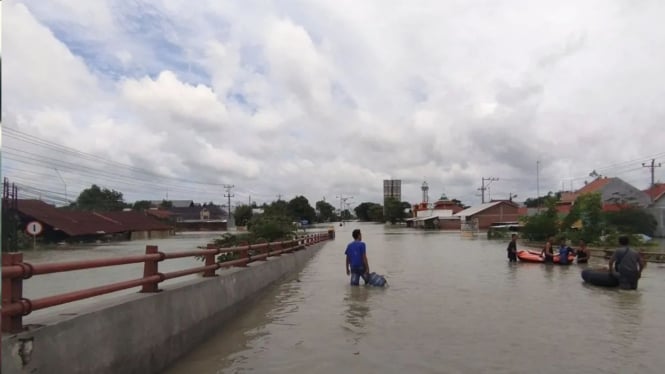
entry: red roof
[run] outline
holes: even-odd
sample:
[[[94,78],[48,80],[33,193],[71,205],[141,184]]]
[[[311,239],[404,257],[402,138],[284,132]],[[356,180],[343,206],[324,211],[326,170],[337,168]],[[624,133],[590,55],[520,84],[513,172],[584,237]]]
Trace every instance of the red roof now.
[[[560,203],[572,203],[580,196],[587,193],[598,192],[608,184],[613,178],[603,177],[605,178],[598,178],[582,187],[582,188],[574,192],[564,192],[561,196]]]
[[[573,192],[563,192],[561,196],[559,204],[560,203],[569,203],[569,204],[575,201],[577,197],[577,194]]]
[[[150,210],[146,210],[146,214],[162,219],[167,219],[174,215],[173,213],[165,210],[158,210],[148,209]]]
[[[659,184],[656,184],[650,188],[644,191],[646,193],[651,197],[653,201],[657,201],[658,200],[665,195],[665,184],[661,183],[657,183]]]
[[[597,192],[599,191],[611,181],[611,178],[603,177],[605,178],[598,178],[591,182],[587,184],[582,188],[577,191],[576,190],[576,195],[579,196],[586,193]]]
[[[21,199],[17,201],[18,211],[22,214],[45,224],[63,232],[70,236],[77,236],[116,233],[131,231],[154,230],[169,229],[171,228],[153,219],[136,212],[123,212],[95,213],[80,211],[74,211],[56,208],[39,200],[25,200]],[[138,219],[135,214],[141,215],[141,219]]]

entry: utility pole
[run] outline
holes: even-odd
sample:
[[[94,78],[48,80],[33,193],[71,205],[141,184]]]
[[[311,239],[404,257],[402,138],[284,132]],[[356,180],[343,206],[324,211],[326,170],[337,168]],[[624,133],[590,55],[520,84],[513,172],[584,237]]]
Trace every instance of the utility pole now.
[[[483,176],[481,186],[479,189],[481,192],[481,196],[482,196],[481,200],[484,205],[485,201],[485,191],[489,189],[488,188],[489,184],[493,181],[497,181],[500,179],[492,177],[490,178],[484,178]],[[488,184],[486,186],[485,183],[487,180]]]
[[[345,205],[347,200],[352,199],[353,199],[353,196],[349,196],[345,197],[343,196],[345,195],[341,194],[335,197],[340,200],[340,220],[343,224],[344,221],[342,217],[342,214],[344,210],[344,205]]]
[[[538,159],[537,164],[537,198],[541,197],[540,196],[539,191],[539,166],[540,162]]]
[[[231,194],[231,189],[234,188],[234,185],[226,185],[226,183],[223,187],[226,189],[226,193],[224,196],[228,198],[228,217],[227,224],[230,224],[231,220],[231,197],[234,197],[234,194]]]
[[[642,163],[642,166],[645,167],[650,168],[651,174],[651,183],[650,187],[653,187],[655,184],[655,180],[654,169],[657,167],[661,167],[661,163],[655,164],[655,159],[652,159],[650,165],[645,163]]]
[[[539,189],[539,166],[540,162],[541,161],[537,160],[537,196],[536,200],[537,206],[537,211],[539,212],[540,205],[539,196],[540,198]]]

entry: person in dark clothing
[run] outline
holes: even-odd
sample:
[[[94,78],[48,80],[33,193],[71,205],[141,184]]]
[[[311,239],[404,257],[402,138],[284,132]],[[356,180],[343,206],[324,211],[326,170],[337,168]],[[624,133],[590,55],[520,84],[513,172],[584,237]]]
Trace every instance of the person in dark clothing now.
[[[366,253],[366,245],[362,240],[362,236],[359,229],[355,229],[352,233],[353,241],[348,244],[345,252],[346,258],[346,274],[351,276],[351,286],[358,286],[360,278],[362,277],[366,285],[369,281],[369,266]]]
[[[645,267],[646,263],[641,255],[637,252],[628,247],[629,241],[628,237],[622,235],[619,239],[619,244],[622,248],[617,249],[611,257],[609,261],[609,271],[617,275],[619,280],[619,287],[622,289],[633,290],[637,289],[639,279],[641,278],[641,274]]]
[[[579,244],[579,248],[576,250],[577,262],[579,264],[587,263],[590,257],[590,252],[586,245],[585,241],[580,239]]]
[[[547,263],[553,263],[554,254],[553,253],[553,238],[554,237],[550,236],[545,244],[544,248],[541,252],[541,257],[545,256],[544,257],[544,262]]]
[[[517,236],[516,234],[512,234],[510,243],[508,244],[507,251],[507,256],[509,260],[509,262],[516,262],[517,260],[517,254],[516,256],[517,250],[516,242],[517,240]]]

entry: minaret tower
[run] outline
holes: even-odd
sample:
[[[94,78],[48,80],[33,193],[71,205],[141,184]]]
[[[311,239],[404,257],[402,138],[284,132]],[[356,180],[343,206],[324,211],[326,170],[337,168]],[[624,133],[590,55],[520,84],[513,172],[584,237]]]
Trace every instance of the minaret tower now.
[[[422,193],[422,202],[425,204],[427,204],[429,200],[428,197],[428,192],[429,188],[427,183],[428,182],[424,181],[421,187]]]

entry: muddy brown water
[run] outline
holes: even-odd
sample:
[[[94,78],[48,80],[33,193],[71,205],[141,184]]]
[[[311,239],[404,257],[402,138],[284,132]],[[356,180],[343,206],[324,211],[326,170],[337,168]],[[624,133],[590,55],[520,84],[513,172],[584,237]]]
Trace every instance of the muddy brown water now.
[[[581,283],[580,271],[588,266],[606,265],[606,259],[594,258],[589,265],[562,266],[506,262],[505,241],[487,241],[482,234],[475,238],[461,237],[459,233],[436,232],[351,223],[337,229],[337,239],[326,244],[301,272],[279,282],[264,293],[240,315],[222,326],[215,326],[214,336],[183,357],[166,372],[170,374],[191,373],[603,373],[662,373],[665,366],[665,266],[649,263],[637,292],[598,288]],[[371,269],[386,276],[391,286],[385,289],[350,287],[344,269],[344,249],[355,227],[361,228],[367,245]]]

